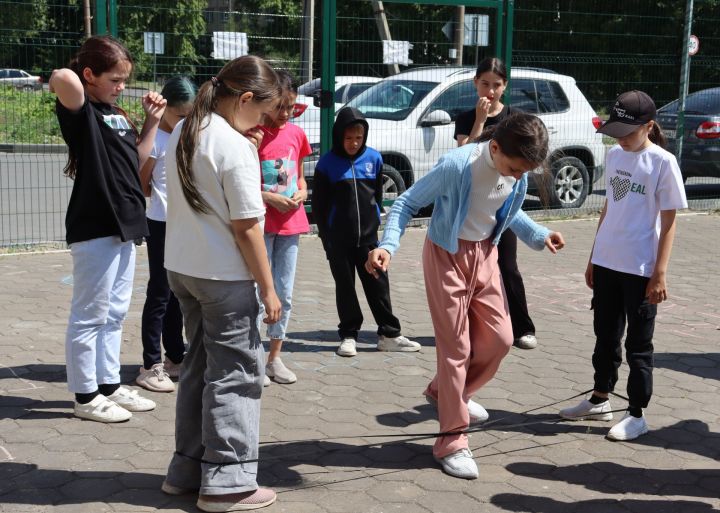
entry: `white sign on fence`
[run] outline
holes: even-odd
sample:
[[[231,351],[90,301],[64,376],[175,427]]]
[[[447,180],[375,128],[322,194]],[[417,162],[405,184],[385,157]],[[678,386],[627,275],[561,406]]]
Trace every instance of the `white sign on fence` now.
[[[488,46],[489,42],[489,15],[475,14],[466,14],[464,17],[464,46]],[[442,31],[450,41],[454,41],[455,21],[449,21],[442,27]]]
[[[383,64],[398,64],[407,66],[413,62],[413,61],[409,59],[409,50],[414,46],[408,41],[383,40]]]
[[[164,55],[164,33],[160,32],[144,32],[144,53],[151,54],[155,54]]]
[[[229,60],[249,54],[247,34],[240,32],[213,32],[213,52],[210,56],[216,59]]]

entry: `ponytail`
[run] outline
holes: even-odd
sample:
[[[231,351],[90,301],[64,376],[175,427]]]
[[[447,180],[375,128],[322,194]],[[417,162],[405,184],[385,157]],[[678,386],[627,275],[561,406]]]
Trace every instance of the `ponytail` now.
[[[653,143],[659,146],[664,149],[667,147],[667,140],[657,120],[654,120],[653,126],[650,131],[648,135],[649,140]]]
[[[216,76],[202,85],[199,90],[190,113],[183,122],[176,154],[178,173],[184,196],[193,210],[198,213],[209,214],[210,207],[206,200],[202,197],[195,184],[192,162],[198,142],[200,132],[204,127],[200,124],[217,108],[219,99],[231,97],[238,97],[247,92],[253,92],[253,101],[262,102],[274,100],[280,97],[282,92],[276,72],[262,59],[255,56],[243,56],[227,63]]]

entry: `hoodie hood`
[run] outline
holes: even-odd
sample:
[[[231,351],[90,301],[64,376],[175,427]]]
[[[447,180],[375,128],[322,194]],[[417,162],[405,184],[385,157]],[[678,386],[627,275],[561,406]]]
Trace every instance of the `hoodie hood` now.
[[[353,160],[363,154],[365,150],[368,136],[369,126],[363,114],[358,109],[351,107],[344,107],[338,113],[333,128],[333,142],[332,151],[339,156]],[[364,127],[364,136],[363,143],[356,154],[352,157],[345,151],[343,143],[345,130],[349,125],[358,123]]]

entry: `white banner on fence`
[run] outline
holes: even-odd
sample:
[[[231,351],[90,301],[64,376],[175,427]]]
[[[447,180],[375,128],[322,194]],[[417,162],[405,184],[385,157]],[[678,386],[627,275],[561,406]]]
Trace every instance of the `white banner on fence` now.
[[[413,62],[413,61],[409,59],[409,50],[414,46],[408,41],[383,40],[383,64],[399,64],[407,66]]]
[[[247,34],[240,32],[213,32],[213,52],[211,56],[216,59],[229,60],[249,54]]]

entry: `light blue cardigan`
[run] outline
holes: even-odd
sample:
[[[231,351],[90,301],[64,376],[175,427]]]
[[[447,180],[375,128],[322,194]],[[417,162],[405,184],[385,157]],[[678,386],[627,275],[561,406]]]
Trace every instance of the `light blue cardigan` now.
[[[483,158],[482,152],[489,151],[488,142],[476,144],[469,144],[452,150],[442,157],[428,174],[417,182],[397,199],[387,217],[382,240],[378,246],[393,255],[398,248],[400,239],[409,220],[422,208],[434,202],[434,208],[427,234],[434,243],[453,254],[458,251],[458,235],[467,215],[472,181],[471,164],[479,158]],[[533,249],[542,250],[551,231],[531,220],[521,209],[527,190],[527,174],[516,182],[509,196],[495,215],[497,222],[493,235],[493,244],[497,245],[504,230],[509,228],[525,243]]]

